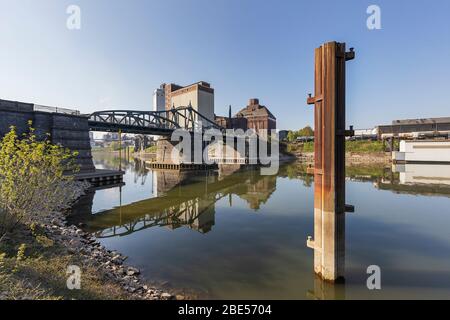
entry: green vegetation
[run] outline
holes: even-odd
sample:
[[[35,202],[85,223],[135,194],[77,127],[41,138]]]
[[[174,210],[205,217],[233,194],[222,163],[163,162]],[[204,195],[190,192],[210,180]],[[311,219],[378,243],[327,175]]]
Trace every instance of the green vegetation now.
[[[383,165],[378,164],[374,164],[370,165],[371,164],[358,165],[352,164],[354,165],[350,165],[346,166],[346,175],[349,177],[361,177],[363,176],[372,179],[380,178],[385,177],[386,174],[391,174],[391,168]]]
[[[314,131],[313,130],[310,126],[307,126],[297,131],[293,131],[291,130],[288,132],[287,139],[289,142],[293,142],[294,141],[299,137],[309,137],[314,135]]]
[[[145,149],[145,153],[156,153],[157,151],[157,146],[155,145],[153,145]]]
[[[314,176],[312,175],[307,173],[307,165],[302,163],[295,163],[281,168],[281,174],[286,174],[286,176],[290,179],[300,179],[305,187],[309,187],[313,184]]]
[[[0,143],[0,242],[5,235],[21,224],[30,225],[35,222],[39,222],[48,215],[53,212],[67,208],[79,195],[79,184],[66,172],[74,172],[78,170],[75,160],[77,154],[59,146],[51,144],[48,138],[43,141],[37,140],[30,122],[29,133],[19,138],[14,127],[5,136]]]
[[[307,142],[303,144],[303,152],[314,152],[314,142]]]
[[[0,299],[121,299],[121,288],[116,284],[105,281],[95,268],[89,265],[78,255],[69,254],[66,248],[48,237],[44,225],[54,213],[66,209],[80,194],[86,186],[75,181],[65,173],[76,172],[78,168],[74,161],[76,154],[64,148],[50,143],[49,139],[38,141],[30,124],[29,133],[19,137],[13,126],[0,143]],[[66,274],[68,265],[83,266],[82,290],[68,290],[66,283],[68,275]]]
[[[384,152],[385,149],[382,141],[371,141],[365,140],[363,141],[346,141],[346,151],[349,152]]]
[[[381,152],[385,151],[384,147],[383,142],[377,141],[346,141],[346,151],[349,152],[362,153]],[[308,142],[304,143],[290,143],[287,147],[288,152],[314,152],[314,142]]]

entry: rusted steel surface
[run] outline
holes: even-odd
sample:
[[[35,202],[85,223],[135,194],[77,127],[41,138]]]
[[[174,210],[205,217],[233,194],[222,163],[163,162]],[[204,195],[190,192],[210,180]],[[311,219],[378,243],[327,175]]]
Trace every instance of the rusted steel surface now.
[[[315,87],[314,98],[310,95],[307,100],[307,104],[314,104],[315,129],[314,134],[315,138],[314,143],[315,156],[314,165],[314,181],[315,185],[314,196],[314,240],[308,239],[308,246],[314,248],[314,258],[315,272],[326,280],[335,281],[344,276],[345,247],[345,135],[352,134],[352,130],[346,130],[345,115],[345,69],[346,61],[353,59],[355,55],[352,48],[346,53],[345,43],[330,42],[323,45],[315,50]]]

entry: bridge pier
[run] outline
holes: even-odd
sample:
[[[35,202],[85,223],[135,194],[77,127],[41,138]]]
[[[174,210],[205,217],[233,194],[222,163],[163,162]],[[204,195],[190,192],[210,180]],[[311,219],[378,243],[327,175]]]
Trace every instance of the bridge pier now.
[[[170,137],[163,137],[159,139],[158,138],[156,145],[157,146],[156,161],[157,163],[166,164],[171,164],[178,165],[183,162],[183,159],[179,153],[180,152],[175,152],[173,158],[172,155],[173,151],[176,147],[176,145],[180,142],[172,141],[171,141]]]

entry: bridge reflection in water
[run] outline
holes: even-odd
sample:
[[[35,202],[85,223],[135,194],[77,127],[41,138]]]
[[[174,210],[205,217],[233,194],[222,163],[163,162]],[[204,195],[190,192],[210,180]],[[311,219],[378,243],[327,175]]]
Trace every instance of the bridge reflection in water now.
[[[313,177],[296,170],[288,172],[292,167],[283,167],[277,176],[262,176],[256,171],[247,171],[236,174],[223,175],[212,171],[203,172],[193,176],[189,173],[177,171],[150,171],[146,169],[144,163],[136,159],[127,164],[133,166],[134,176],[134,183],[145,183],[146,179],[151,178],[152,198],[146,199],[93,214],[92,208],[95,190],[82,198],[72,211],[70,222],[74,223],[83,222],[83,229],[99,238],[106,238],[126,236],[145,229],[156,227],[163,227],[171,229],[185,227],[201,233],[209,233],[215,225],[215,203],[222,199],[228,199],[231,208],[233,195],[245,201],[246,205],[255,212],[267,201],[276,189],[276,185],[278,176],[295,176],[303,180],[305,186],[311,187]],[[341,284],[333,284],[324,281],[314,275],[314,288],[306,293],[307,297],[315,299],[345,299],[345,286]],[[343,263],[345,255],[345,246],[339,248],[340,263]],[[322,223],[315,218],[314,224]]]
[[[450,189],[439,181],[439,185],[404,178],[400,173],[394,172],[388,167],[347,167],[347,181],[359,211],[345,218],[350,221],[347,231],[339,242],[345,241],[344,236],[352,237],[351,251],[346,254],[345,247],[337,247],[334,255],[324,254],[326,259],[340,256],[339,262],[346,279],[346,283],[332,283],[321,280],[313,272],[313,251],[306,249],[303,240],[320,221],[312,219],[311,204],[305,203],[310,197],[314,177],[306,174],[300,165],[282,166],[277,176],[260,176],[258,171],[239,172],[228,176],[213,172],[201,172],[190,176],[174,171],[148,171],[140,160],[131,160],[122,164],[127,171],[126,187],[122,189],[125,206],[114,201],[119,198],[119,188],[100,191],[94,200],[94,191],[82,199],[69,220],[73,223],[84,222],[83,229],[103,239],[106,246],[123,252],[142,268],[145,275],[162,283],[168,280],[175,287],[191,288],[204,292],[204,297],[239,297],[243,298],[262,297],[330,299],[363,298],[372,296],[365,287],[367,263],[379,263],[393,274],[392,279],[386,277],[386,288],[390,280],[398,285],[397,271],[389,269],[389,260],[383,251],[384,237],[400,234],[390,244],[397,245],[403,236],[409,241],[396,247],[406,265],[412,260],[403,254],[404,246],[418,251],[416,241],[410,246],[409,230],[389,228],[387,223],[373,224],[373,220],[361,224],[361,219],[380,214],[365,197],[375,198],[381,209],[389,213],[385,217],[395,216],[396,205],[389,211],[392,199],[404,200],[396,194],[416,194],[449,198]],[[408,168],[406,172],[414,172],[414,177],[432,177],[427,168]],[[420,212],[412,208],[408,214],[420,218]],[[112,164],[105,160],[97,160],[97,164],[107,166]],[[153,227],[163,227],[140,233],[136,232]],[[418,197],[411,200],[417,203],[427,198]],[[299,190],[303,190],[301,198],[294,199]],[[432,252],[440,258],[442,249]],[[409,292],[409,283],[401,293]],[[204,270],[204,263],[209,263],[208,271]],[[366,234],[366,230],[372,230],[372,234]],[[369,183],[381,191],[377,192]],[[367,259],[366,251],[372,255]],[[168,231],[178,228],[177,232]],[[114,207],[110,210],[100,210]]]
[[[123,236],[145,229],[153,227],[166,227],[172,229],[187,227],[202,233],[210,232],[215,223],[215,203],[221,199],[228,198],[231,206],[232,195],[236,195],[245,201],[251,209],[257,210],[261,204],[267,201],[276,188],[276,176],[261,176],[255,172],[249,171],[242,175],[221,176],[217,172],[211,171],[202,172],[195,176],[190,173],[169,170],[161,171],[154,170],[151,175],[152,183],[152,198],[147,199],[93,214],[92,209],[95,194],[95,190],[82,198],[72,210],[72,214],[69,218],[70,222],[77,224],[82,222],[85,230],[100,238]],[[135,181],[147,179],[148,172],[140,161],[135,159]]]

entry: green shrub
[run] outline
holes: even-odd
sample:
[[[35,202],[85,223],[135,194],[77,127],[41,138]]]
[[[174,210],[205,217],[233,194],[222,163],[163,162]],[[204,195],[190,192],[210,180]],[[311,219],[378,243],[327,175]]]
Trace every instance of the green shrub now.
[[[384,150],[384,146],[382,142],[380,141],[369,141],[363,140],[365,141],[346,141],[346,151],[351,152],[383,152]]]
[[[75,160],[77,153],[57,145],[53,145],[48,139],[38,141],[30,124],[29,133],[23,135],[19,138],[14,127],[4,137],[0,143],[0,240],[20,223],[30,226],[34,222],[40,221],[44,217],[55,211],[67,208],[79,195],[80,184],[74,181],[72,175],[67,174],[78,170]]]

